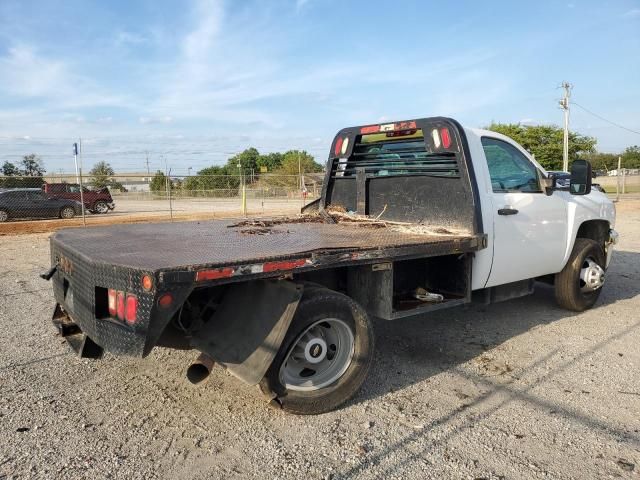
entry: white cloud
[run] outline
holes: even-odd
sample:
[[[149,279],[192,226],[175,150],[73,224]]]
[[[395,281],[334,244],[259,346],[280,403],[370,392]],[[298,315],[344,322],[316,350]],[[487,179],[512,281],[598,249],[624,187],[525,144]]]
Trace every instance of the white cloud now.
[[[9,48],[6,55],[0,58],[0,90],[15,96],[25,98],[38,98],[43,106],[66,109],[102,106],[122,106],[131,104],[119,95],[113,95],[105,92],[90,79],[74,73],[72,66],[66,62],[55,58],[49,58],[42,55],[34,47],[23,44],[16,44]]]
[[[640,17],[640,8],[633,8],[626,12],[625,12],[623,16],[625,17],[634,18]]]
[[[149,117],[145,116],[139,117],[139,123],[142,124],[166,124],[170,123],[174,120],[171,116],[165,115],[163,116]]]

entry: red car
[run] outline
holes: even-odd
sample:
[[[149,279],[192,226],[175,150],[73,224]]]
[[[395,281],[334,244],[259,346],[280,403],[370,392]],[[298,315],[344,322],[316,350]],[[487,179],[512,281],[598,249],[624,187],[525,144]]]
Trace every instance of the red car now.
[[[86,209],[93,213],[102,214],[114,209],[115,205],[109,191],[106,187],[94,190],[83,187],[83,200]],[[62,198],[73,200],[81,202],[80,187],[78,184],[64,183],[45,183],[41,188],[49,197]]]

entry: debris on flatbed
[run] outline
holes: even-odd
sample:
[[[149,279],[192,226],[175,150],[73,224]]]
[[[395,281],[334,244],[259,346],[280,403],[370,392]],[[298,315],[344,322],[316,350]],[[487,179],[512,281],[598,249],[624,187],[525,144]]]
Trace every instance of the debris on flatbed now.
[[[239,232],[243,234],[250,234],[267,235],[273,233],[285,233],[281,231],[269,230],[274,226],[288,224],[313,223],[321,223],[344,224],[373,229],[388,229],[394,232],[419,235],[468,235],[468,231],[459,231],[439,226],[432,226],[414,223],[383,220],[379,219],[380,215],[373,218],[353,212],[349,212],[343,207],[339,205],[332,205],[327,208],[318,212],[310,213],[304,213],[299,215],[279,218],[258,220],[252,219],[242,221],[228,226],[228,228],[237,228],[250,227]]]

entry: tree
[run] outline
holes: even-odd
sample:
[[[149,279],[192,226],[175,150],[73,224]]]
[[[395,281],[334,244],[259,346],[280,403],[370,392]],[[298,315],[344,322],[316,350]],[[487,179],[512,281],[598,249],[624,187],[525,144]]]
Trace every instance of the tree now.
[[[150,183],[150,190],[153,192],[159,192],[166,191],[167,178],[165,174],[159,170],[158,170],[153,177]]]
[[[592,164],[593,170],[603,170],[608,171],[617,168],[618,158],[618,154],[596,152],[584,155],[584,159],[588,160]]]
[[[6,160],[1,168],[1,172],[3,176],[17,176],[21,174],[21,173],[18,167],[14,164]]]
[[[283,153],[275,152],[264,155],[260,155],[257,161],[257,165],[259,172],[264,173],[270,173],[278,169],[282,164],[284,157]],[[262,172],[263,168],[266,169],[266,172]]]
[[[94,165],[94,167],[89,172],[92,177],[91,184],[96,188],[112,187],[113,188],[122,189],[122,185],[112,178],[115,174],[114,169],[110,165],[110,164],[104,161],[100,161]]]
[[[21,175],[28,176],[39,177],[43,176],[45,171],[43,163],[41,159],[35,154],[24,155],[21,161],[22,168]]]
[[[494,123],[485,128],[505,135],[513,139],[534,155],[537,161],[547,170],[561,170],[563,161],[563,129],[554,125],[544,125],[530,126],[518,124],[498,124]],[[592,137],[582,135],[574,132],[569,132],[569,163],[582,156],[595,151],[596,139]]]
[[[258,162],[260,155],[257,149],[251,147],[236,155],[228,159],[227,166],[230,170],[238,173],[241,168],[242,173],[246,175],[258,171]],[[240,169],[238,168],[238,164],[240,164]]]
[[[299,173],[315,173],[320,172],[324,169],[321,165],[315,162],[314,157],[305,151],[291,150],[284,153],[282,162],[280,167],[276,169],[273,176],[264,177],[265,183],[271,186],[284,186],[294,188],[299,187],[300,183]]]
[[[634,146],[627,147],[622,155],[622,164],[623,168],[640,168],[640,146],[634,144]],[[617,163],[616,166],[617,169]]]

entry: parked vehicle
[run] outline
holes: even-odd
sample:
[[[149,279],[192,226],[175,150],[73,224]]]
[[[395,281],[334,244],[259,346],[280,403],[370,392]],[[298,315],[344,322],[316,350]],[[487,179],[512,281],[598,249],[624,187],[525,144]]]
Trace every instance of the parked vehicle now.
[[[125,225],[58,231],[51,238],[52,267],[42,278],[52,279],[56,305],[53,321],[82,357],[101,358],[104,349],[118,355],[147,356],[155,346],[198,350],[201,356],[187,369],[187,376],[194,384],[206,378],[215,361],[246,383],[259,385],[269,404],[297,414],[316,414],[334,409],[353,396],[364,380],[373,360],[374,344],[371,316],[393,321],[477,301],[489,304],[533,293],[536,280],[554,283],[557,303],[575,312],[593,307],[600,293],[616,239],[614,205],[600,192],[591,189],[590,163],[574,161],[569,190],[557,190],[543,168],[516,142],[495,132],[464,128],[452,118],[436,117],[402,122],[361,126],[341,130],[332,141],[321,198],[303,208],[304,216],[277,220],[217,221]]]
[[[92,213],[99,214],[104,214],[115,208],[115,204],[107,187],[95,190],[83,187],[82,192],[82,201],[81,199],[80,188],[79,184],[63,183],[45,183],[42,187],[43,191],[50,197],[64,198],[80,202],[83,201],[86,209]]]
[[[569,188],[571,175],[567,172],[559,171],[550,171],[546,173],[554,179],[556,188]],[[606,193],[606,190],[600,184],[596,183],[592,183],[592,188],[599,190],[601,192]],[[593,179],[598,175],[593,175]]]
[[[19,189],[0,189],[0,222],[4,222],[10,219],[27,218],[44,218],[57,217],[65,219],[71,218],[81,213],[81,204],[72,200],[49,197],[45,195],[41,189],[35,188],[21,188]]]

